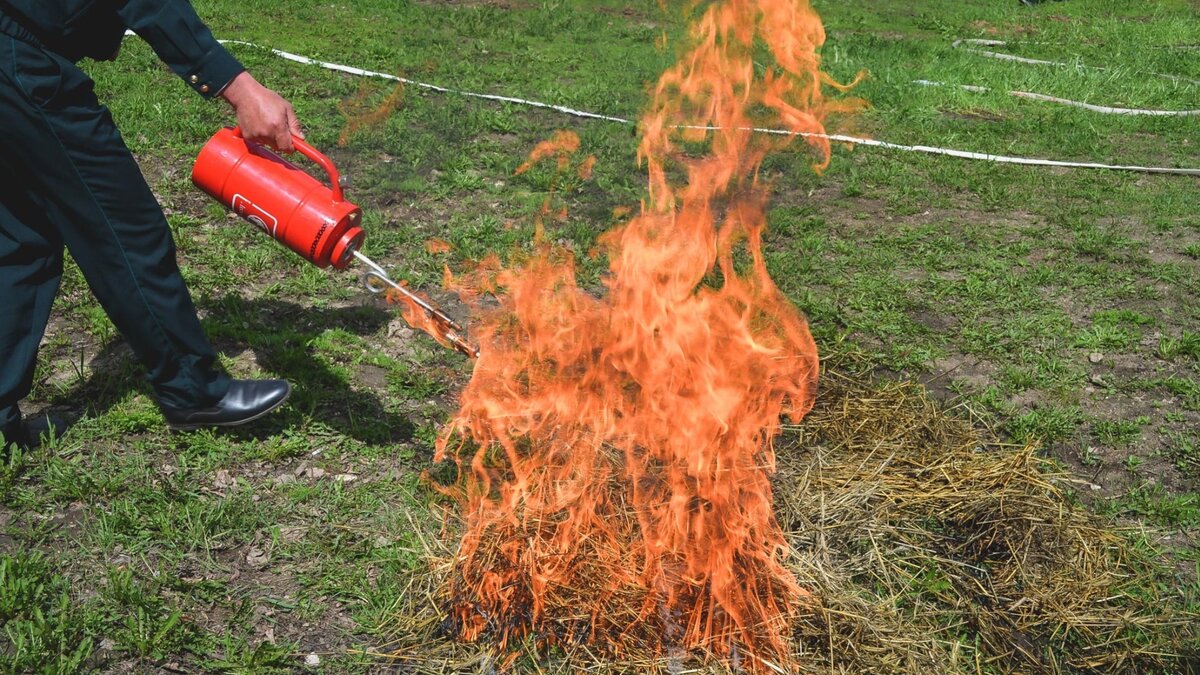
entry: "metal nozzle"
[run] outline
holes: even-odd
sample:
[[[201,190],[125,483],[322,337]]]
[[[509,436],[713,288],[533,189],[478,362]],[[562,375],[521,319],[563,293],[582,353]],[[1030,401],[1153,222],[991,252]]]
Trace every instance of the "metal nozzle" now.
[[[440,337],[450,344],[456,350],[471,358],[479,357],[479,349],[474,346],[463,336],[465,332],[461,326],[441,310],[391,279],[383,268],[357,250],[353,250],[353,255],[370,269],[363,274],[363,281],[368,291],[374,294],[381,294],[390,289],[402,295],[425,312],[441,333]]]

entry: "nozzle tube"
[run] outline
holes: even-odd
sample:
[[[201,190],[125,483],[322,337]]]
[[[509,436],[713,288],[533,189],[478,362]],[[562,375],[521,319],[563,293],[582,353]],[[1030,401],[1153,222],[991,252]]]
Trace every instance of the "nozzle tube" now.
[[[461,335],[464,331],[461,326],[441,310],[394,281],[390,277],[383,268],[358,250],[353,250],[353,256],[370,269],[365,275],[365,280],[368,290],[374,293],[380,293],[389,288],[401,294],[423,310],[441,327],[442,338],[448,342],[458,351],[472,358],[479,357],[479,350]],[[373,282],[381,282],[384,286],[376,286]]]

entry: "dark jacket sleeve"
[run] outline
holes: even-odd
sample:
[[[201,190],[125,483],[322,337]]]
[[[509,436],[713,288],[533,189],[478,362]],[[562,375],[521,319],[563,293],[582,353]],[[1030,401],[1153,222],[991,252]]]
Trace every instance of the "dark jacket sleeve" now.
[[[182,78],[196,91],[207,98],[214,96],[223,90],[244,68],[213,36],[208,28],[199,18],[188,0],[125,0],[119,3],[118,13],[128,27],[149,43],[160,59]]]

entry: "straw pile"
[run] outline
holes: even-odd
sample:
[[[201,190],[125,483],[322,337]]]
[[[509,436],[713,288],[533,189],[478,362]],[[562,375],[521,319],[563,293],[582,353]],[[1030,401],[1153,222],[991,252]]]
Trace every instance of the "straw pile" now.
[[[940,410],[916,384],[894,383],[871,385],[826,373],[817,405],[800,426],[789,427],[777,443],[779,469],[774,481],[777,515],[793,549],[790,565],[803,585],[814,593],[812,606],[795,623],[795,673],[972,673],[995,672],[1066,673],[1200,673],[1200,617],[1183,613],[1170,570],[1152,560],[1144,547],[1131,545],[1133,536],[1071,504],[1065,490],[1071,482],[1029,448],[1006,445],[986,437],[954,411]],[[712,663],[699,654],[613,654],[610,645],[532,637],[501,650],[486,636],[474,644],[454,643],[442,609],[454,579],[452,552],[436,542],[458,538],[434,533],[425,537],[432,565],[396,603],[391,643],[380,653],[407,672],[727,672],[731,670],[791,670],[784,664]],[[569,624],[578,613],[579,597],[564,597],[546,612]]]

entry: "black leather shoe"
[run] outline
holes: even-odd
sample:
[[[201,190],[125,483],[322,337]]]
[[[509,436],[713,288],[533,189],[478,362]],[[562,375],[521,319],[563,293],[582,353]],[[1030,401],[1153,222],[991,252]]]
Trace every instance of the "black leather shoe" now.
[[[234,380],[226,395],[212,407],[189,409],[174,408],[164,405],[160,406],[169,427],[176,430],[188,430],[209,427],[225,427],[241,425],[260,418],[283,404],[291,393],[291,384],[282,380]]]
[[[66,420],[57,416],[43,414],[32,417],[6,427],[0,432],[0,450],[6,453],[14,446],[24,451],[38,448],[45,442],[51,439],[61,438],[71,424]]]

